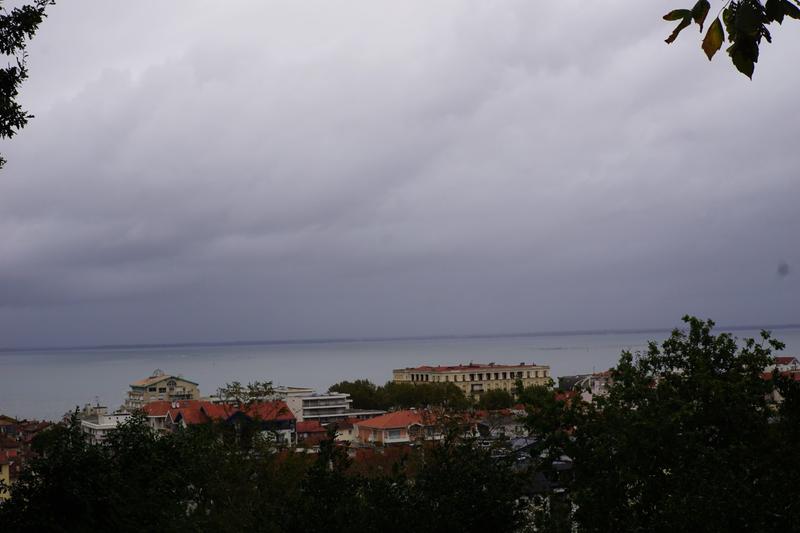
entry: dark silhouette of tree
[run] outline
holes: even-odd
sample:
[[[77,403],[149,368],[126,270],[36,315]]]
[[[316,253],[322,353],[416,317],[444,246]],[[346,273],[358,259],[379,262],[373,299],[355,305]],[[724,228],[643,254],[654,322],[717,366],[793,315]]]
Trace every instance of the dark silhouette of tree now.
[[[224,437],[222,426],[212,423],[193,426],[168,434],[158,434],[149,428],[145,416],[138,414],[112,432],[103,444],[88,444],[75,417],[69,425],[45,432],[35,441],[38,454],[13,486],[10,499],[0,502],[0,529],[5,533],[36,532],[109,531],[120,533],[147,531],[290,532],[321,531],[339,532],[352,531],[484,531],[489,524],[498,533],[515,531],[524,518],[518,499],[517,478],[507,463],[492,457],[489,452],[475,447],[471,441],[453,438],[402,451],[401,459],[385,470],[355,469],[347,448],[333,441],[333,431],[319,444],[319,453],[311,454],[256,441],[246,449]]]
[[[550,425],[531,425],[541,436],[542,467],[564,453],[574,461],[569,494],[579,531],[787,531],[797,529],[800,510],[795,479],[800,479],[800,463],[795,450],[800,434],[800,383],[777,375],[765,380],[764,371],[773,361],[772,352],[784,346],[763,331],[759,342],[751,338],[739,342],[729,334],[712,335],[713,322],[684,317],[689,331],[675,330],[663,344],[652,342],[644,353],[623,352],[606,395],[596,395],[589,405],[576,398],[564,404],[560,417],[550,419]],[[784,401],[774,404],[776,389]]]
[[[402,383],[388,382],[382,386],[377,386],[367,380],[360,379],[352,382],[344,381],[331,386],[329,390],[351,394],[354,408],[363,409],[383,409],[421,407],[438,406],[453,409],[467,409],[472,405],[472,401],[464,393],[460,388],[453,383]]]
[[[726,50],[734,66],[742,73],[752,79],[756,63],[759,57],[759,48],[763,39],[771,44],[772,38],[769,28],[773,23],[782,24],[786,18],[800,19],[800,0],[726,0],[715,18],[709,26],[703,39],[701,45],[709,60],[720,50],[726,38],[730,44]],[[666,40],[668,44],[674,42],[682,30],[694,23],[698,24],[701,33],[711,7],[709,0],[700,0],[690,9],[677,9],[669,12],[663,18],[668,21],[679,21],[678,25]]]
[[[32,4],[14,8],[9,11],[2,6],[2,0],[0,0],[0,52],[11,59],[12,63],[0,69],[0,138],[10,138],[26,125],[29,119],[33,117],[16,100],[21,85],[28,76],[26,47],[28,42],[33,36],[46,15],[46,7],[54,4],[55,0],[37,0]],[[0,169],[5,164],[5,160],[0,155]]]

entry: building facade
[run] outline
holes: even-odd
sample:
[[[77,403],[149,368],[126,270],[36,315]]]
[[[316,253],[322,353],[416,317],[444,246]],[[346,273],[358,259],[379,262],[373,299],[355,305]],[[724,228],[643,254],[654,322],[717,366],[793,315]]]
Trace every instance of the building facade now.
[[[94,444],[99,444],[104,442],[109,432],[115,429],[120,424],[126,421],[130,418],[131,414],[126,412],[118,412],[110,414],[106,413],[105,407],[100,406],[96,406],[94,413],[80,419],[81,429],[89,443]]]
[[[380,446],[408,444],[418,439],[433,439],[440,433],[433,431],[433,425],[429,418],[424,413],[414,410],[401,410],[392,412],[373,418],[365,420],[360,420],[354,423],[354,431],[357,441],[364,445],[376,445]]]
[[[423,366],[412,368],[394,369],[393,374],[393,382],[398,383],[453,383],[467,395],[477,399],[482,393],[492,390],[514,391],[517,381],[521,381],[524,387],[536,385],[541,386],[549,386],[551,382],[549,366],[543,365],[521,363],[517,365],[495,364],[497,363],[481,364],[471,363],[467,365],[443,366]]]
[[[200,399],[200,391],[197,383],[185,379],[179,376],[169,375],[158,369],[149,377],[131,384],[125,404],[125,408],[129,410],[141,409],[146,404],[153,401],[167,401],[196,400]]]
[[[10,498],[10,494],[9,490],[12,483],[11,471],[14,464],[14,457],[11,453],[4,450],[0,450],[0,501]]]
[[[350,418],[359,418],[364,419],[373,417],[384,413],[384,411],[376,410],[356,410],[351,408],[352,400],[349,394],[337,392],[317,393],[312,389],[297,387],[280,387],[275,389],[275,396],[285,401],[289,408],[295,416],[298,422],[309,421],[318,421],[321,425]]]

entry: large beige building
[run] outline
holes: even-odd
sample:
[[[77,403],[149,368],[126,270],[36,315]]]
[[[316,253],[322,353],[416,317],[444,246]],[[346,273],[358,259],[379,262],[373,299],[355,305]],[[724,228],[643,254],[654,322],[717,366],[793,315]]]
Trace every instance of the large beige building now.
[[[551,381],[549,366],[543,365],[521,363],[517,365],[495,364],[497,363],[481,364],[470,363],[469,365],[441,366],[422,366],[414,368],[397,369],[393,371],[393,380],[397,383],[453,383],[463,390],[465,394],[477,398],[484,392],[497,389],[513,392],[517,381],[521,381],[524,387],[535,385],[550,385]]]
[[[170,401],[189,400],[200,400],[200,392],[197,383],[185,379],[179,376],[169,375],[157,368],[150,377],[132,383],[124,407],[129,410],[140,409],[147,403],[154,401],[166,400]]]

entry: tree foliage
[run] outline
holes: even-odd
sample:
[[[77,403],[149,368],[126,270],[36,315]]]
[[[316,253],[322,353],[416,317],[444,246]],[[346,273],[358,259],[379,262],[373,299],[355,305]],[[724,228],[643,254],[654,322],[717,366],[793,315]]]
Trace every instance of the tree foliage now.
[[[46,15],[47,6],[55,4],[54,0],[37,0],[32,4],[14,8],[9,11],[3,7],[0,0],[0,52],[12,61],[0,71],[0,138],[10,138],[26,125],[29,119],[34,118],[16,100],[19,94],[19,89],[21,85],[28,77],[26,46],[28,42],[33,36]],[[0,169],[5,164],[5,160],[0,155]]]
[[[663,344],[650,343],[644,354],[622,353],[607,395],[596,395],[590,405],[576,400],[564,405],[552,428],[541,427],[542,445],[551,451],[551,456],[566,454],[574,460],[574,477],[569,487],[579,531],[787,531],[797,528],[800,510],[795,481],[800,478],[800,461],[797,454],[800,384],[776,375],[771,381],[763,378],[764,369],[772,362],[771,352],[783,346],[764,331],[759,342],[751,338],[740,342],[728,334],[712,335],[713,322],[684,317],[689,331],[675,331]],[[785,400],[777,407],[771,401],[775,387]]]
[[[782,24],[786,18],[800,19],[800,0],[727,0],[708,28],[700,46],[710,61],[721,48],[726,38],[730,44],[726,50],[734,66],[742,73],[752,78],[756,64],[759,58],[759,49],[763,39],[771,43],[772,37],[768,27],[773,23]],[[668,12],[663,18],[668,21],[680,21],[666,41],[668,44],[674,42],[682,30],[696,23],[702,31],[711,7],[709,0],[698,0],[691,9],[678,9]]]
[[[499,389],[494,389],[486,391],[482,394],[478,402],[478,407],[482,409],[491,410],[498,410],[512,407],[515,403],[513,394],[507,391]]]
[[[457,385],[449,382],[443,383],[434,382],[426,383],[402,383],[388,382],[383,386],[377,386],[369,381],[360,379],[352,382],[344,381],[330,387],[331,391],[347,393],[351,394],[354,408],[363,409],[380,409],[385,410],[395,408],[428,407],[432,406],[445,407],[452,409],[465,409],[471,406],[472,402]]]
[[[218,388],[217,393],[218,398],[227,404],[238,406],[245,406],[260,401],[271,400],[275,393],[273,385],[271,381],[258,381],[250,382],[245,385],[238,381],[233,382],[227,383],[222,387]]]
[[[56,429],[36,444],[40,456],[32,461],[13,488],[10,499],[0,504],[0,528],[5,532],[115,531],[121,533],[147,531],[291,532],[322,531],[484,531],[489,523],[496,532],[512,532],[520,526],[523,516],[517,497],[516,475],[503,462],[467,440],[449,438],[442,443],[428,443],[424,448],[406,449],[390,470],[374,470],[368,475],[355,468],[347,448],[335,443],[332,438],[322,441],[318,455],[302,453],[255,442],[248,449],[219,436],[219,426],[212,424],[196,426],[171,434],[159,435],[148,428],[145,417],[137,414],[111,434],[104,445],[87,444],[76,418],[67,426]]]

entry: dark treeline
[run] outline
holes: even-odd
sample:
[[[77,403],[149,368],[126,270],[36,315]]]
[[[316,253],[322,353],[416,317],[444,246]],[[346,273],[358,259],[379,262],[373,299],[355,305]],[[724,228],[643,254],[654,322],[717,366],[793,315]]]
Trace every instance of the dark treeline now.
[[[400,383],[388,382],[382,386],[378,386],[367,380],[360,379],[353,381],[344,381],[331,386],[330,391],[349,393],[353,402],[353,407],[360,409],[379,409],[383,410],[405,408],[433,406],[446,407],[454,409],[465,409],[471,406],[471,402],[459,388],[453,383]]]
[[[331,391],[349,393],[353,402],[353,407],[359,409],[379,409],[383,410],[434,406],[460,410],[476,407],[483,409],[502,409],[512,407],[515,402],[514,394],[500,390],[486,391],[478,402],[472,402],[457,385],[449,382],[441,383],[434,382],[424,383],[402,383],[388,382],[381,387],[368,380],[360,379],[354,381],[343,381],[330,387]]]
[[[454,437],[394,454],[388,463],[353,462],[346,450],[331,439],[321,442],[319,454],[277,449],[254,433],[220,425],[197,426],[168,435],[156,435],[139,415],[115,430],[105,445],[87,445],[78,424],[55,429],[35,443],[40,457],[32,462],[15,485],[10,500],[0,505],[0,523],[4,532],[118,531],[246,531],[261,532],[360,531],[511,531],[522,525],[523,510],[516,498],[520,484],[503,459],[492,458],[490,452]]]
[[[526,404],[527,418],[524,421],[534,439],[533,447],[517,454],[498,454],[499,447],[486,450],[471,440],[456,437],[411,448],[386,448],[383,453],[360,449],[353,460],[348,456],[348,449],[324,440],[317,454],[277,450],[256,433],[233,427],[201,426],[156,437],[140,417],[119,428],[104,446],[87,445],[76,426],[55,428],[34,443],[39,454],[13,488],[10,500],[0,504],[0,527],[4,531],[492,531],[641,532],[797,531],[800,523],[800,374],[766,372],[773,362],[772,351],[782,346],[765,333],[760,340],[739,341],[727,334],[711,334],[713,323],[686,317],[687,331],[676,331],[662,344],[652,343],[644,353],[623,353],[607,393],[585,403],[578,397],[565,398],[543,388],[522,389],[515,400]],[[384,388],[357,381],[371,395]],[[373,462],[357,454],[374,453]]]

